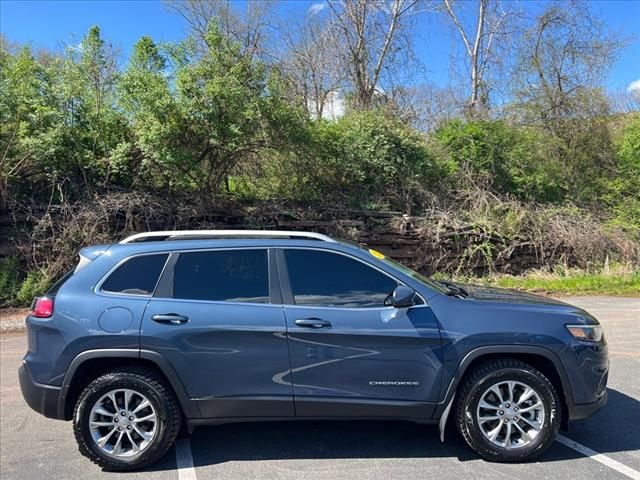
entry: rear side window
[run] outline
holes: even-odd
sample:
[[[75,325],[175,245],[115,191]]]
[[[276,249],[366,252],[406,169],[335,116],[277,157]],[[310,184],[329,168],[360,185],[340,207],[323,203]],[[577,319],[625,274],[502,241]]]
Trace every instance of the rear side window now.
[[[296,305],[324,306],[350,308],[365,308],[382,307],[386,298],[390,295],[398,284],[394,279],[361,262],[343,255],[313,250],[303,250],[291,249],[285,251],[287,266],[294,300]]]
[[[269,303],[268,272],[268,258],[266,249],[256,249],[254,250],[235,250],[181,253],[174,268],[174,298],[213,301],[243,302],[254,303]]]
[[[169,254],[157,254],[132,257],[127,260],[112,273],[102,285],[102,291],[114,293],[141,295],[152,295]]]

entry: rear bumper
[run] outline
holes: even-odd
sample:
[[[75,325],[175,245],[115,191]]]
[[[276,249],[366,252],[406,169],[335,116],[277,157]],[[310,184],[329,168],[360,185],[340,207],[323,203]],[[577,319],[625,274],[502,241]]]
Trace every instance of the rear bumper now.
[[[22,394],[27,404],[35,411],[49,418],[62,419],[58,412],[58,408],[61,388],[53,386],[41,384],[34,381],[27,365],[24,361],[18,371],[19,381]]]
[[[607,404],[607,391],[605,390],[601,396],[597,401],[591,403],[583,404],[568,404],[569,416],[569,421],[579,420],[587,418],[591,416]]]

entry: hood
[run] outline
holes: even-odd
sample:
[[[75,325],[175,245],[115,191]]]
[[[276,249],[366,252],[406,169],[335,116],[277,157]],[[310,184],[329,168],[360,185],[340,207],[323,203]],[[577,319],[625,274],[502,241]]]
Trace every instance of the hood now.
[[[463,288],[469,293],[469,297],[475,300],[505,303],[513,303],[535,305],[572,306],[564,302],[540,295],[533,294],[510,289],[499,288],[470,285],[456,284]]]

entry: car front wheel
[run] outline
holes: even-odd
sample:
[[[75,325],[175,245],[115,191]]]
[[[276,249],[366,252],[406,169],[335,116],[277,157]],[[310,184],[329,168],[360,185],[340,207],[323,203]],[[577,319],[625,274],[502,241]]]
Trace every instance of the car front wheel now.
[[[559,429],[561,411],[559,398],[553,385],[541,372],[524,362],[513,359],[502,359],[485,362],[475,369],[465,378],[456,403],[456,419],[459,431],[470,446],[487,460],[510,462],[527,460],[539,455],[548,448],[555,439]]]

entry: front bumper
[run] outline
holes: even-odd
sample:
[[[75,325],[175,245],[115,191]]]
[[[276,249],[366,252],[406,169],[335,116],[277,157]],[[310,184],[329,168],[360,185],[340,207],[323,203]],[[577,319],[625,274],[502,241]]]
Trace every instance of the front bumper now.
[[[53,386],[41,384],[34,381],[27,365],[24,361],[19,368],[18,373],[20,386],[23,397],[28,405],[37,412],[47,417],[57,419],[62,419],[58,410],[61,388]]]
[[[598,400],[594,402],[585,404],[577,404],[569,403],[568,407],[569,413],[569,421],[579,420],[587,418],[593,415],[599,410],[606,405],[608,395],[606,389]]]

